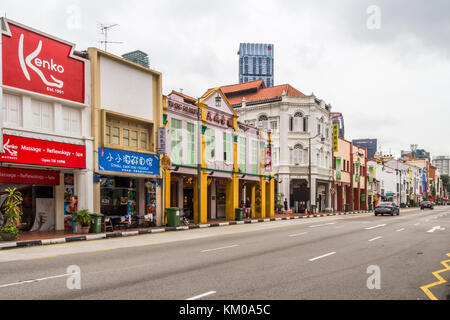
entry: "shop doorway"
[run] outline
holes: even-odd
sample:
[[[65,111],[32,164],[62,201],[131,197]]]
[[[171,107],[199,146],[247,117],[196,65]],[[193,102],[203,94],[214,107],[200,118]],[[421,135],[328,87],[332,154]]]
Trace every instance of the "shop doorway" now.
[[[226,216],[226,187],[218,183],[216,185],[216,215],[218,219],[225,218]]]

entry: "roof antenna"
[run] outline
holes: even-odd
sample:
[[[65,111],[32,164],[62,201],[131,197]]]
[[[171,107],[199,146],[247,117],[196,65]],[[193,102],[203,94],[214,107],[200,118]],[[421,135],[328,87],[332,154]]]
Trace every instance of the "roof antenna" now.
[[[98,41],[103,44],[104,44],[104,51],[107,52],[107,44],[109,43],[113,43],[122,44],[123,42],[108,41],[107,39],[108,35],[108,30],[113,27],[118,26],[118,24],[114,24],[108,25],[100,24],[100,28],[101,32],[104,36],[104,40],[102,41]]]

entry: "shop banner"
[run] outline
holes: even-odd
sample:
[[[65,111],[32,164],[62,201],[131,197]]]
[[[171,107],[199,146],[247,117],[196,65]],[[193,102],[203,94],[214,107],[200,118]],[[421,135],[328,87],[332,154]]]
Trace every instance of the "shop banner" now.
[[[3,143],[4,153],[0,155],[0,161],[5,162],[40,165],[58,167],[77,168],[86,169],[86,164],[85,145],[76,145],[56,142],[29,138],[7,135],[3,135]]]
[[[336,180],[341,180],[341,158],[336,158]]]
[[[74,47],[72,44],[60,40],[54,39],[49,36],[19,25],[6,19],[6,30],[2,35],[2,68],[3,84],[12,87],[81,103],[85,103],[85,65],[84,59],[72,55]]]
[[[28,184],[51,185],[59,185],[59,171],[49,171],[41,170],[10,168],[4,167],[0,167],[0,183],[7,183]]]
[[[369,167],[368,170],[369,168],[368,172],[369,170],[369,183],[373,183],[374,169],[373,167]]]
[[[265,148],[265,171],[268,172],[272,171],[272,149],[270,145],[269,146]]]
[[[355,164],[355,182],[359,182],[360,180],[360,164],[361,163],[357,162]]]
[[[99,170],[104,171],[109,171],[126,173],[139,174],[159,175],[159,157],[154,155],[130,152],[104,148],[99,148],[98,151],[99,156],[98,161]]]
[[[337,123],[333,123],[333,152],[337,152],[338,150],[338,125]]]

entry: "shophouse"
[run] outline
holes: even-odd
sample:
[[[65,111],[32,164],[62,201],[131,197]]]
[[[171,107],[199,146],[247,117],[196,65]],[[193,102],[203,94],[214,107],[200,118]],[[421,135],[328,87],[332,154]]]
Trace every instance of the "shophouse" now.
[[[71,215],[66,210],[71,197],[74,202],[78,200],[78,209],[93,210],[92,184],[93,174],[93,140],[91,135],[90,82],[90,64],[83,54],[74,50],[74,44],[6,18],[1,18],[1,72],[0,103],[2,110],[0,114],[1,135],[0,174],[0,192],[3,202],[5,188],[15,187],[22,193],[23,201],[22,207],[23,213],[19,229],[23,231],[35,231],[64,230],[65,226],[71,228]],[[65,224],[65,215],[68,219]]]
[[[166,194],[166,207],[181,207],[186,216],[194,219],[195,223],[205,223],[209,219],[235,220],[235,211],[248,196],[252,201],[252,217],[264,217],[273,215],[274,210],[273,197],[274,183],[270,176],[270,167],[265,165],[270,159],[266,161],[265,151],[270,155],[270,134],[266,131],[238,122],[238,116],[221,90],[217,88],[200,98],[196,99],[175,91],[164,97],[163,110],[164,125],[168,128],[167,133],[168,148],[167,152],[171,159],[171,167],[165,174]],[[197,200],[201,202],[201,213],[199,217]],[[201,146],[200,155],[198,151],[199,142]],[[199,177],[199,163],[201,164]]]
[[[91,65],[91,73],[92,85],[91,89],[92,111],[92,134],[94,138],[94,210],[110,217],[114,223],[126,219],[131,222],[142,221],[143,215],[151,215],[156,225],[161,225],[163,221],[162,198],[162,182],[157,151],[157,129],[161,124],[161,108],[162,104],[161,73],[96,48],[88,48],[88,54]]]
[[[296,212],[301,212],[310,207],[320,211],[332,211],[332,205],[331,197],[332,177],[331,131],[332,121],[331,106],[313,95],[305,95],[288,84],[270,87],[266,87],[262,79],[251,82],[220,87],[238,114],[240,122],[263,129],[271,129],[273,136],[273,170],[276,178],[275,191],[281,203],[287,198],[289,208]]]
[[[373,200],[368,198],[367,169],[367,149],[363,149],[342,138],[337,138],[337,149],[333,153],[334,188],[333,193],[333,207],[335,211],[356,210],[368,210],[368,201]]]

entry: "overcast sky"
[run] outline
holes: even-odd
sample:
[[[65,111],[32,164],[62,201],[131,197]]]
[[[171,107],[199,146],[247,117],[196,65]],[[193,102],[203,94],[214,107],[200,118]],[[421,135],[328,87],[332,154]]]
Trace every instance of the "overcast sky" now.
[[[400,155],[400,150],[408,150],[413,142],[435,155],[450,155],[450,1],[377,0],[307,1],[292,0],[264,1],[232,0],[224,1],[176,0],[152,1],[40,1],[0,0],[0,14],[14,20],[74,43],[79,51],[91,46],[102,47],[99,25],[118,23],[117,27],[110,29],[108,41],[122,41],[124,44],[109,44],[108,51],[119,55],[139,48],[149,54],[151,68],[163,73],[163,94],[183,87],[183,92],[194,97],[200,96],[209,88],[238,82],[238,52],[240,42],[274,43],[274,85],[289,83],[305,94],[313,94],[332,105],[332,111],[344,113],[345,138],[349,140],[359,138],[377,138],[382,152]],[[378,6],[379,14],[371,6]]]

